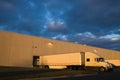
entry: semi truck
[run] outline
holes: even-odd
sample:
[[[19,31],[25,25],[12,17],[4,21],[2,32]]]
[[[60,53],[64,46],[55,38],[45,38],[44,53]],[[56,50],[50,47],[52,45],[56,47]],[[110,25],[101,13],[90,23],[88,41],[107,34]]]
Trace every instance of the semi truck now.
[[[113,70],[113,68],[112,64],[111,64],[107,62],[105,62],[104,58],[97,54],[98,53],[88,52],[79,52],[75,53],[68,53],[64,54],[48,55],[40,56],[39,60],[38,61],[39,67],[45,68],[56,69],[62,69],[66,68],[73,69],[78,69],[82,67],[84,69],[88,67],[91,67],[96,68],[100,71],[102,72],[107,71]]]

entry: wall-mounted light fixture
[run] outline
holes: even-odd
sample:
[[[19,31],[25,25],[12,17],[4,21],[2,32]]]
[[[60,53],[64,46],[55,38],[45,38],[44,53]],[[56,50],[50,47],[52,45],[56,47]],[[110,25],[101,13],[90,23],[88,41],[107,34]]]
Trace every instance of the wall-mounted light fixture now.
[[[95,52],[97,52],[96,48],[94,51]]]
[[[53,46],[53,43],[51,42],[48,43],[49,46]]]

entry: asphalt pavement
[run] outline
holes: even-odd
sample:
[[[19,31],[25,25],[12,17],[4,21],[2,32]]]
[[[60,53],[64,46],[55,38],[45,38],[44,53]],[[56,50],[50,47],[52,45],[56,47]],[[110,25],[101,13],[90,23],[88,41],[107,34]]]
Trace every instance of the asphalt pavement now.
[[[114,71],[108,72],[103,72],[99,73],[101,72],[90,74],[85,74],[81,75],[80,73],[80,75],[76,75],[72,76],[73,75],[68,76],[64,76],[52,77],[46,77],[40,78],[36,78],[32,79],[34,78],[30,79],[19,79],[22,80],[120,80],[120,68],[115,69]]]
[[[120,80],[120,69],[117,69],[111,72],[107,72],[97,73],[93,75],[77,76],[78,77],[70,76],[63,78],[56,78],[51,80]]]

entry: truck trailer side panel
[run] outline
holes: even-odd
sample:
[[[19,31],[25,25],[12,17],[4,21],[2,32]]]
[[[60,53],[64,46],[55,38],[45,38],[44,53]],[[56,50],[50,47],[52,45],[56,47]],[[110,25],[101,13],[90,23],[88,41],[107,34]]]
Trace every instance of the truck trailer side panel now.
[[[44,65],[55,66],[59,66],[72,65],[81,65],[81,57],[80,53],[69,53],[67,54],[63,54],[55,55],[41,56],[40,59],[40,65]]]

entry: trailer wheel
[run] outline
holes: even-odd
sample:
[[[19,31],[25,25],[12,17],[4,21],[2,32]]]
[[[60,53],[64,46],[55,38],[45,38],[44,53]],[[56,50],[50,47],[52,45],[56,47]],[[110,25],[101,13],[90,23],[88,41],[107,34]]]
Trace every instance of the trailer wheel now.
[[[74,66],[72,66],[72,70],[76,70],[76,67]]]
[[[107,70],[103,67],[100,67],[99,70],[99,72],[105,72]]]
[[[72,71],[72,66],[67,66],[67,69],[71,69]]]
[[[49,66],[45,66],[45,69],[49,69]]]

